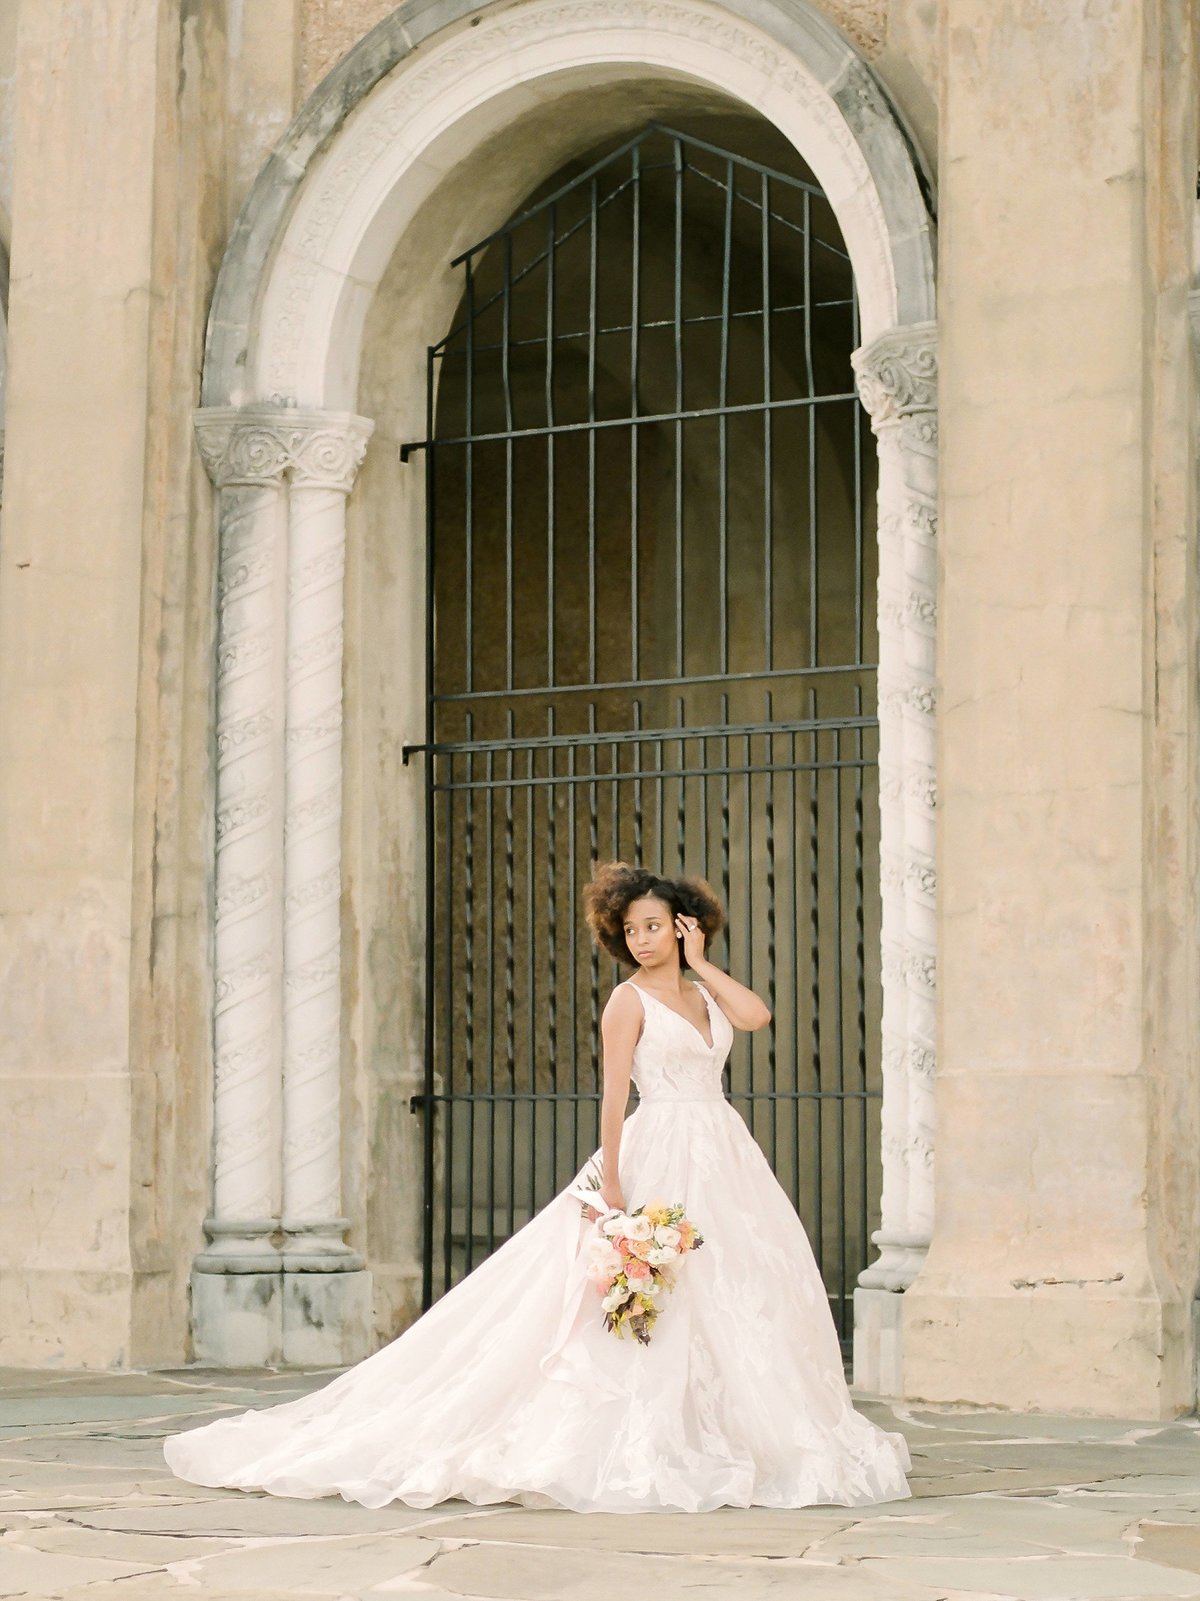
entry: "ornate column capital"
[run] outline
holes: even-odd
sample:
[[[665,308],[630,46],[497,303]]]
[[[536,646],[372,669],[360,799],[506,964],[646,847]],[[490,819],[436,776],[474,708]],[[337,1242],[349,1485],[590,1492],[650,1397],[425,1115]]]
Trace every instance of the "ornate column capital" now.
[[[299,488],[329,488],[348,494],[360,466],[374,425],[371,420],[349,413],[262,407],[256,408],[201,408],[193,414],[199,451],[214,486],[279,486],[286,479]]]
[[[933,321],[893,328],[852,355],[859,395],[871,418],[875,431],[915,414],[937,411],[937,325]]]

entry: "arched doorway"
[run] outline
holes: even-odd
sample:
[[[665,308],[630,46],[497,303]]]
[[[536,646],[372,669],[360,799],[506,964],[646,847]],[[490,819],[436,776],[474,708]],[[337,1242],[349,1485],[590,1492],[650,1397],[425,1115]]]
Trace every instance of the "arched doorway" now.
[[[909,143],[870,71],[833,26],[807,7],[729,0],[719,9],[682,0],[602,7],[537,0],[502,7],[479,0],[467,26],[435,27],[426,8],[399,7],[320,87],[258,180],[223,263],[211,318],[198,437],[220,497],[221,547],[215,818],[213,1172],[208,1245],[195,1262],[192,1312],[198,1350],[211,1361],[339,1361],[403,1326],[420,1304],[420,1100],[424,1087],[425,796],[419,762],[400,763],[400,744],[421,744],[426,702],[424,472],[398,448],[427,434],[424,350],[445,336],[464,288],[455,257],[505,224],[537,184],[643,119],[718,101],[759,117],[808,166],[836,219],[857,283],[861,342],[853,364],[878,437],[881,1048],[883,1169],[880,1280],[885,1321],[929,1240],[933,963],[933,516],[936,449],[931,226]],[[740,567],[726,589],[734,646]],[[762,164],[790,174],[778,152]]]
[[[768,1032],[738,1040],[727,1084],[811,1233],[843,1339],[852,1332],[852,1296],[878,1216],[880,1173],[879,899],[875,604],[875,458],[850,365],[860,337],[851,263],[831,207],[798,156],[761,120],[732,111],[682,127],[653,124],[552,176],[510,222],[459,258],[465,289],[448,336],[429,350],[429,437],[404,452],[425,452],[429,566],[429,742],[425,755],[429,834],[423,1292],[426,1305],[545,1204],[599,1142],[599,1013],[618,970],[582,934],[578,889],[592,859],[618,856],[710,877],[730,907],[717,957],[763,990],[775,1014]]]

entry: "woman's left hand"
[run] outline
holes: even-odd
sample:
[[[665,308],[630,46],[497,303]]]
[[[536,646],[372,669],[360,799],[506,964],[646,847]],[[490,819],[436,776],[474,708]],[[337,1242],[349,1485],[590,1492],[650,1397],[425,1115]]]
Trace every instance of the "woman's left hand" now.
[[[675,931],[682,941],[682,953],[690,967],[695,968],[705,960],[705,933],[697,919],[689,915],[680,914],[675,917]]]

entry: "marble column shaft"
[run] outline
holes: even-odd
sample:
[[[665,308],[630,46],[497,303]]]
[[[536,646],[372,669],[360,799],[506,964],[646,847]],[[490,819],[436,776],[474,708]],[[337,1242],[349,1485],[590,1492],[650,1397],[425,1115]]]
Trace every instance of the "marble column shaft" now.
[[[902,1291],[914,1280],[928,1247],[933,1225],[933,1086],[935,1059],[936,935],[935,811],[936,807],[935,695],[937,430],[935,325],[925,324],[894,329],[854,356],[859,389],[879,442],[879,674],[883,1015],[883,1182],[880,1229],[872,1236],[881,1254],[859,1277],[863,1287]]]
[[[220,542],[214,963],[214,1166],[210,1245],[196,1264],[201,1271],[255,1271],[275,1255],[282,1225],[288,1267],[362,1266],[342,1241],[340,1154],[340,921],[342,593],[346,499],[373,425],[352,415],[210,409],[196,415],[201,454],[220,494]]]

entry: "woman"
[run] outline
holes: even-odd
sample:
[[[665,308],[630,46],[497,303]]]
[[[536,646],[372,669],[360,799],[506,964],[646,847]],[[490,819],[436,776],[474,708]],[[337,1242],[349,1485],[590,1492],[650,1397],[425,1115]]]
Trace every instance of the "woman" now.
[[[907,1445],[853,1411],[823,1283],[803,1226],[742,1119],[724,1095],[721,1074],[736,1028],[760,1029],[771,1016],[757,995],[706,960],[709,943],[724,921],[720,902],[702,879],[670,880],[620,862],[598,865],[584,896],[593,937],[635,974],[615,988],[603,1012],[602,1144],[573,1182],[392,1343],[305,1399],[221,1420],[165,1440],[165,1457],[176,1474],[197,1483],[305,1497],[333,1494],[376,1508],[396,1500],[422,1509],[450,1498],[596,1511],[707,1510],[720,1506],[862,1505],[909,1497]],[[586,1246],[606,1208],[633,1208],[657,1200],[681,1204],[703,1236],[703,1248],[687,1252],[647,1345],[606,1332]],[[625,1118],[631,1078],[639,1088],[639,1109]]]

